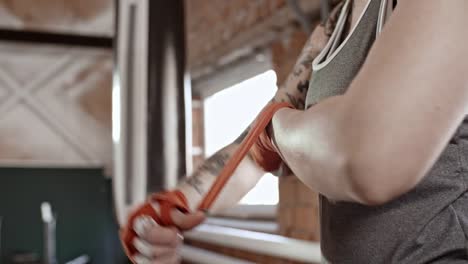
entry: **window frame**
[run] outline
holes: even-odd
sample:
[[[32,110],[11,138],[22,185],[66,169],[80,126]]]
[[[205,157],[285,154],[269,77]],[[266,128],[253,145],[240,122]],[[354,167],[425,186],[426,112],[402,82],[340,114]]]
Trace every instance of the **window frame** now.
[[[263,51],[224,66],[220,69],[217,69],[214,73],[199,77],[192,81],[192,86],[193,94],[199,98],[199,102],[203,103],[205,99],[216,93],[228,88],[241,82],[273,69],[270,51]],[[213,215],[215,217],[221,217],[231,219],[247,220],[256,219],[275,221],[277,220],[277,211],[279,203],[272,205],[259,205],[239,204],[233,207]],[[203,145],[203,152],[207,149]],[[200,151],[196,146],[198,155]]]

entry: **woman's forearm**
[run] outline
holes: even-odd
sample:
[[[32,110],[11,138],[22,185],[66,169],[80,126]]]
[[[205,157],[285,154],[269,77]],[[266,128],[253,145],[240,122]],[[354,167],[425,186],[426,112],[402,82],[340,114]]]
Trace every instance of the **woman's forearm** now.
[[[288,102],[298,109],[303,109],[307,90],[312,70],[311,67],[312,61],[318,54],[325,44],[328,39],[322,26],[318,26],[304,46],[291,72],[285,82],[280,86],[271,102]],[[190,177],[182,181],[178,186],[188,198],[191,208],[196,208],[201,199],[206,193],[227,161],[238,147],[240,143],[247,133],[248,129],[236,141],[221,150],[205,161],[203,165]],[[214,206],[215,210],[231,206],[237,203],[258,181],[265,172],[248,156],[241,163],[217,201]]]
[[[240,144],[234,143],[222,149],[206,160],[202,166],[195,171],[192,176],[188,177],[179,184],[178,189],[184,193],[189,203],[189,207],[193,210],[195,210],[214,182],[218,175]],[[215,212],[235,205],[247,192],[255,186],[258,181],[264,174],[263,170],[247,155],[242,161],[213,205],[211,212]]]

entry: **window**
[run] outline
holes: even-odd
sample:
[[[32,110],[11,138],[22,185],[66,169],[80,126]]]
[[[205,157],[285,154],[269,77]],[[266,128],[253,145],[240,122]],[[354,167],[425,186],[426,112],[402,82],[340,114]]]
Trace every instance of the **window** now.
[[[205,99],[204,104],[205,144],[205,154],[208,157],[237,138],[243,131],[255,118],[261,110],[275,94],[277,89],[276,82],[276,74],[272,69],[268,71],[223,90]],[[278,178],[268,173],[258,183],[240,202],[241,204],[252,205],[276,205],[279,199],[278,188]]]

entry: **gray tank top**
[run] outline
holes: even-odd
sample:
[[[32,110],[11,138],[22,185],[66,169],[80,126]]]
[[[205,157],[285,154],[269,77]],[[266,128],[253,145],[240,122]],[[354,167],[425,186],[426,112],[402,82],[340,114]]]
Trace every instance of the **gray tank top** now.
[[[331,263],[373,263],[412,263],[468,263],[468,119],[465,119],[429,173],[416,188],[400,197],[382,206],[370,207],[354,203],[344,202],[331,203],[325,196],[320,196],[321,246],[324,257]],[[385,7],[389,6],[386,0],[371,0],[367,5],[357,24],[348,36],[344,36],[344,25],[350,12],[351,1],[347,0],[342,9],[341,15],[334,32],[326,47],[313,63],[313,73],[307,95],[306,104],[309,107],[329,96],[343,94],[361,67],[373,43],[385,13]]]

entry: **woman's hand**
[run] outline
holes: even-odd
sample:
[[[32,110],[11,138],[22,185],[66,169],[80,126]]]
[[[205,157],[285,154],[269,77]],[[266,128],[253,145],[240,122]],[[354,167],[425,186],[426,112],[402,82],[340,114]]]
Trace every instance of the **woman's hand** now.
[[[137,264],[175,264],[180,263],[181,257],[179,254],[179,249],[183,242],[183,237],[181,231],[174,227],[164,227],[157,224],[154,220],[149,217],[143,216],[135,220],[134,229],[139,236],[132,242],[139,253],[133,258]],[[172,211],[172,217],[175,224],[182,230],[188,230],[202,223],[205,219],[204,213],[200,212],[189,214],[184,214],[176,210]]]

